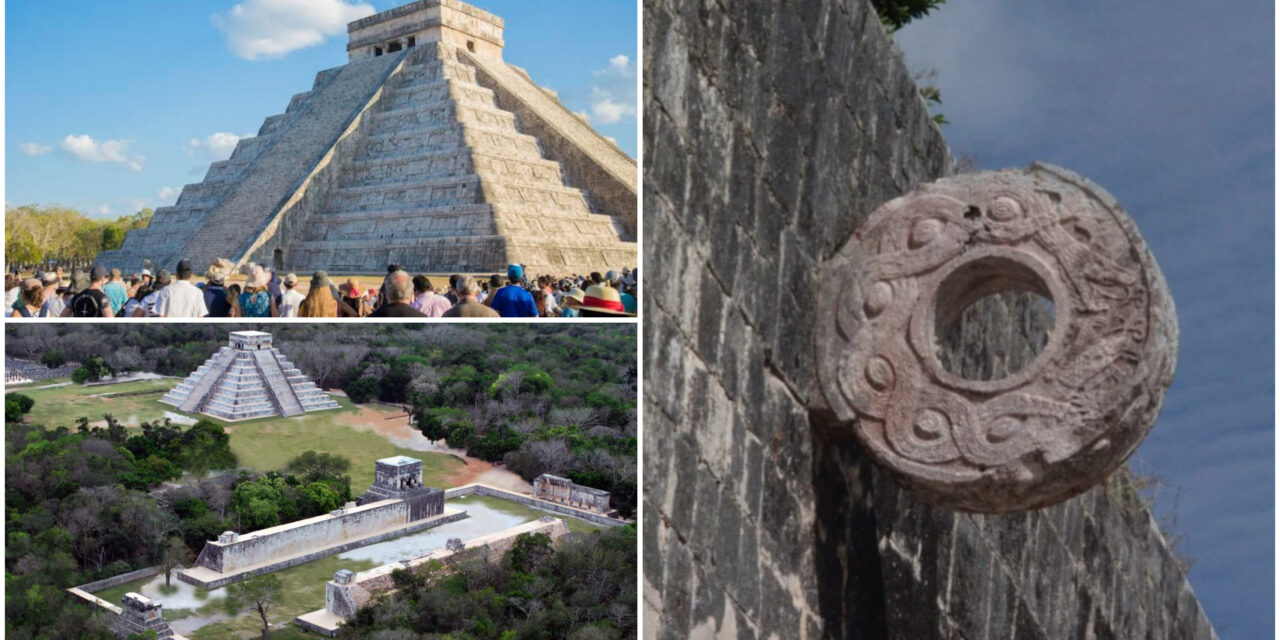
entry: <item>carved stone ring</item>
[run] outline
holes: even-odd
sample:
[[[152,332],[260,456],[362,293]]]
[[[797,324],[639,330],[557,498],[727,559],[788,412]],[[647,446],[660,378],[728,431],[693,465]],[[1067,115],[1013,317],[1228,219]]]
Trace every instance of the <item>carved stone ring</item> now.
[[[821,271],[817,361],[821,391],[836,417],[851,427],[871,458],[928,500],[966,510],[997,512],[1034,508],[1060,502],[1102,481],[1128,457],[1150,430],[1172,378],[1176,359],[1177,327],[1173,304],[1161,272],[1129,216],[1104,189],[1064,169],[1037,163],[1025,170],[970,174],[944,179],[880,206]],[[1040,353],[1015,373],[993,380],[973,379],[948,370],[938,355],[938,339],[970,305],[987,296],[1008,291],[1033,292],[1053,303],[1053,326]]]

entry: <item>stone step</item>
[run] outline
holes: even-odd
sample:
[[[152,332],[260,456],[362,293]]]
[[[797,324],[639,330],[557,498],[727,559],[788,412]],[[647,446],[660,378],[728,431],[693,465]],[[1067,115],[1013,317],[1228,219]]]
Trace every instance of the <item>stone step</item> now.
[[[527,206],[540,209],[562,209],[570,211],[580,211],[589,213],[591,209],[582,191],[562,184],[548,185],[540,185],[522,184],[495,176],[485,176],[483,180],[487,201],[493,204],[505,204],[515,206]]]
[[[478,177],[471,175],[438,178],[426,181],[416,181],[359,187],[343,187],[334,192],[327,201],[325,210],[366,210],[399,206],[429,208],[447,205],[476,203],[481,201],[483,196]]]
[[[415,180],[428,180],[441,177],[474,174],[484,177],[494,177],[516,184],[548,186],[564,186],[559,163],[539,158],[513,158],[487,153],[475,153],[465,148],[444,150],[390,155],[354,161],[345,171],[342,180],[342,186],[368,186]]]
[[[271,116],[265,119],[258,132],[258,137],[267,137],[279,131],[293,118],[294,114],[287,114],[279,114]]]
[[[515,115],[494,106],[484,106],[458,103],[452,100],[441,100],[431,103],[421,103],[399,108],[380,111],[371,114],[369,121],[373,133],[385,133],[389,130],[394,130],[411,127],[436,126],[451,122],[458,122],[510,130],[516,133]]]
[[[504,237],[496,235],[396,240],[361,240],[348,242],[306,241],[289,245],[289,259],[299,265],[295,269],[302,271],[324,268],[333,273],[350,272],[381,272],[387,264],[400,264],[411,272],[423,270],[425,264],[440,272],[479,273],[504,271],[507,265]]]
[[[474,68],[455,62],[446,62],[439,60],[434,60],[429,62],[408,65],[400,72],[398,88],[406,88],[434,82],[440,82],[451,79],[478,85]]]
[[[480,86],[457,82],[441,82],[394,89],[382,99],[383,109],[395,109],[418,103],[428,103],[444,100],[452,100],[468,104],[495,106],[496,102],[492,90]]]
[[[406,215],[389,216],[387,211],[369,212],[346,212],[340,215],[313,216],[308,226],[306,241],[328,241],[342,244],[354,241],[375,240],[397,240],[470,236],[484,236],[498,234],[492,213],[488,211],[448,211],[432,210],[411,212]]]

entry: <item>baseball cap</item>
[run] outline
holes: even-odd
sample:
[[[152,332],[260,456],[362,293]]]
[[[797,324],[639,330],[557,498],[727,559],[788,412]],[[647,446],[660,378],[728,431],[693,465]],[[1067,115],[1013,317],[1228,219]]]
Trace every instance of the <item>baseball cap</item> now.
[[[93,267],[90,276],[90,280],[97,280],[107,278],[110,272],[103,266],[99,265]]]
[[[298,281],[298,278],[296,274],[291,272],[286,275],[283,279],[284,284],[289,285],[296,285]]]

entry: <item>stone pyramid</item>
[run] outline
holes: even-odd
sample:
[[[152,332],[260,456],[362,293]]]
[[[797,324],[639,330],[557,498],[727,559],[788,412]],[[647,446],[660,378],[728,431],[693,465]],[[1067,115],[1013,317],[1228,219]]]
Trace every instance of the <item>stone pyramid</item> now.
[[[339,408],[338,404],[289,362],[272,344],[272,336],[268,333],[253,331],[230,332],[230,346],[223,347],[181,383],[163,396],[161,402],[174,406],[187,413],[203,413],[220,419],[232,421],[279,415],[290,418],[308,412]]]
[[[149,227],[128,233],[121,250],[100,253],[97,263],[136,272],[147,259],[157,268],[171,268],[183,257],[200,269],[222,256],[242,265],[252,261],[288,271],[381,274],[391,262],[417,272],[501,273],[509,263],[523,263],[534,273],[582,273],[636,265],[637,163],[560,103],[554,93],[535,84],[523,70],[503,62],[502,19],[456,0],[420,0],[349,24],[349,64],[318,73],[312,90],[294,96],[285,113],[268,118],[256,136],[241,140],[229,160],[213,163],[202,183],[185,187],[176,205],[158,209]]]

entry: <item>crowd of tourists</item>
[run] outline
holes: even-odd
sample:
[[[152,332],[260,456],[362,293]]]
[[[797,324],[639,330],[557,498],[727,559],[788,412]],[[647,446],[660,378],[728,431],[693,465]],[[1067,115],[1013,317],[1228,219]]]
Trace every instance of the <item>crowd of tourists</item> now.
[[[363,286],[355,277],[336,284],[324,270],[311,273],[308,287],[301,287],[302,280],[294,272],[281,275],[260,265],[246,265],[243,284],[229,282],[238,270],[228,259],[218,259],[204,272],[202,282],[188,259],[179,261],[174,272],[144,270],[126,275],[119,270],[96,266],[64,274],[61,268],[40,272],[29,278],[6,275],[6,304],[12,317],[170,317],[193,318],[205,317],[254,318],[279,317],[505,317],[509,318],[624,317],[637,314],[638,270],[627,269],[570,276],[529,275],[522,265],[510,265],[504,278],[497,274],[484,278],[461,274],[450,275],[448,287],[436,286],[426,275],[411,275],[397,265],[388,265],[386,277],[375,287]]]

